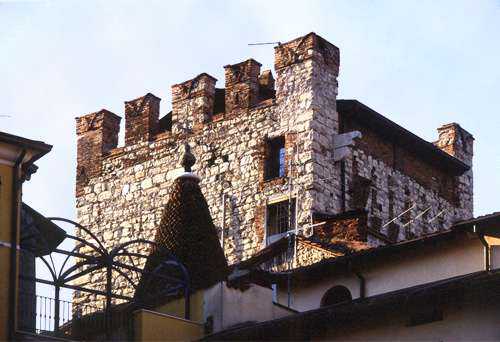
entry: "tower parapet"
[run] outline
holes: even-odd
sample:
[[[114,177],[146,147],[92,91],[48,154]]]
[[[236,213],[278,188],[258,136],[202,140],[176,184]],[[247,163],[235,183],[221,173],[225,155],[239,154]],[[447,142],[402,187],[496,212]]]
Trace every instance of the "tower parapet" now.
[[[172,86],[172,113],[173,131],[179,133],[187,129],[188,131],[194,128],[198,128],[211,120],[214,112],[215,86],[217,79],[205,73],[203,73],[190,80]]]
[[[339,71],[340,52],[338,48],[313,32],[311,33],[275,47],[275,61],[274,65],[277,72],[283,68],[311,59],[322,62],[331,68],[334,74],[338,75]]]
[[[81,192],[83,187],[87,182],[90,179],[100,175],[102,167],[102,159],[104,154],[117,147],[118,141],[119,127],[121,118],[115,114],[105,109],[76,118],[76,131],[78,139],[77,144],[77,168],[76,189],[77,197]]]
[[[243,62],[231,65],[227,65],[224,67],[225,71],[225,85],[226,89],[225,94],[225,110],[226,114],[239,109],[247,109],[257,104],[259,97],[259,77],[261,64],[253,59],[249,59]]]
[[[130,101],[125,101],[125,145],[131,145],[141,141],[151,141],[158,131],[159,111],[161,99],[150,93],[146,94],[146,95]]]

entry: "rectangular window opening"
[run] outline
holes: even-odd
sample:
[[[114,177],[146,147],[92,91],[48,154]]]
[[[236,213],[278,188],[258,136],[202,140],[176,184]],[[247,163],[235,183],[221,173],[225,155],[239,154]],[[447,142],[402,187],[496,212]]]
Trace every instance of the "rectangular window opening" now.
[[[265,175],[265,179],[268,180],[285,176],[285,140],[283,136],[271,139],[267,143],[267,153]]]
[[[267,233],[267,240],[268,244],[275,241],[286,234],[290,230],[295,229],[295,220],[296,204],[295,199],[292,199],[291,202],[288,200],[276,203],[271,204],[267,206],[267,218],[266,223]]]

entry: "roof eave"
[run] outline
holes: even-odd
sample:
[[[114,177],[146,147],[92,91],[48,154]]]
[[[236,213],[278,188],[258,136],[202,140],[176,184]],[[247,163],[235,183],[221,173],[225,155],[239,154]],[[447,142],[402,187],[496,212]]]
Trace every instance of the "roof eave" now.
[[[458,176],[469,170],[470,166],[456,158],[443,151],[433,144],[421,138],[372,109],[366,105],[356,100],[338,100],[337,105],[338,111],[345,115],[349,115],[360,124],[377,130],[382,135],[394,141],[397,141],[400,146],[421,156],[437,166],[454,175]]]

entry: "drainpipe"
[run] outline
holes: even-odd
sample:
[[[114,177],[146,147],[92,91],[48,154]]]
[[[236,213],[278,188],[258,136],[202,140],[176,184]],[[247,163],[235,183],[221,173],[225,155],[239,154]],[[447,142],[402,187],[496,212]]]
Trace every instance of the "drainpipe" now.
[[[221,246],[224,253],[225,256],[224,244],[225,234],[225,228],[226,210],[225,206],[226,200],[226,195],[223,191],[222,193],[221,198],[222,213],[221,232]]]
[[[19,210],[19,203],[21,199],[21,165],[27,151],[24,148],[15,162],[13,169],[12,186],[12,208],[11,215],[12,217],[10,255],[10,282],[9,295],[10,299],[9,311],[10,339],[14,341],[15,337],[16,323],[17,319],[16,315],[17,309],[16,311],[17,277],[18,240],[19,224],[18,218]]]
[[[346,211],[346,166],[345,159],[340,160],[340,175],[341,181],[340,179],[341,191],[341,211],[344,212]],[[345,133],[344,121],[343,120],[339,120],[339,134],[341,134]]]
[[[222,214],[221,235],[221,246],[225,257],[225,248],[224,244],[225,234],[225,229],[226,209],[226,205],[225,207],[226,199],[226,195],[223,191],[222,194],[222,199],[221,197],[222,205]],[[220,281],[220,325],[219,329],[222,330],[224,329],[224,320],[223,322],[224,316],[224,281]]]
[[[357,271],[353,271],[353,272],[359,280],[359,294],[361,299],[365,298],[366,286],[366,281],[364,277],[358,272]]]
[[[287,275],[287,307],[290,308],[291,308],[291,271],[289,271]]]
[[[344,212],[346,211],[346,180],[345,161],[341,159],[340,166],[340,175],[341,181],[340,179],[341,191],[341,211]]]
[[[352,266],[352,261],[349,261],[348,265],[348,269],[358,278],[359,282],[359,296],[361,299],[365,298],[366,292],[366,280],[363,275]]]
[[[490,247],[483,235],[478,232],[475,225],[473,226],[473,230],[477,235],[482,244],[483,244],[484,248],[483,247],[484,253],[484,270],[489,272],[491,270],[490,263]]]

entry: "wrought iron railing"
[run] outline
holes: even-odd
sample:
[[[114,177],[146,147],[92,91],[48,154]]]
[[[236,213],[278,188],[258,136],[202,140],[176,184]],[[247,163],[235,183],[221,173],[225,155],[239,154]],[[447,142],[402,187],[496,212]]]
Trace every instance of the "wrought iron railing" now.
[[[19,305],[18,318],[18,329],[21,331],[50,336],[67,337],[71,337],[71,323],[74,318],[78,319],[82,317],[91,317],[91,314],[97,312],[102,308],[104,303],[96,305],[75,304],[71,301],[59,299],[57,302],[55,298],[36,294],[19,292],[19,301],[23,305]],[[96,320],[87,324],[94,329],[103,331],[104,327],[101,321]],[[55,330],[58,326],[58,331]]]
[[[51,218],[52,221],[70,223],[80,230],[79,236],[66,234],[65,240],[74,241],[73,247],[68,249],[56,249],[50,255],[38,257],[47,270],[47,277],[37,277],[33,274],[20,274],[21,286],[18,303],[18,330],[46,335],[82,339],[122,339],[131,337],[128,324],[131,319],[130,312],[122,308],[137,308],[143,305],[132,295],[137,287],[139,279],[150,282],[160,281],[168,286],[158,294],[166,297],[183,295],[185,302],[185,318],[189,318],[189,307],[190,283],[188,273],[184,267],[173,254],[164,258],[152,272],[146,272],[138,265],[144,265],[150,255],[136,251],[146,248],[136,248],[140,245],[152,247],[156,246],[154,242],[142,239],[129,241],[109,250],[105,248],[103,243],[89,230],[73,221],[59,218]],[[78,291],[100,300],[95,300],[79,303],[62,296],[62,291]],[[104,283],[93,284],[88,281],[81,281],[84,277],[88,279],[91,274],[97,272],[105,275]],[[120,276],[129,287],[128,295],[121,290],[116,288],[113,281]],[[46,285],[53,297],[34,293],[34,288]],[[114,335],[117,329],[124,329],[125,333]],[[54,261],[53,255],[59,255],[60,263]],[[90,252],[84,253],[80,252],[82,245]],[[33,251],[21,250],[22,255]],[[83,238],[82,234],[87,234],[87,238]],[[33,291],[22,291],[29,288]]]

